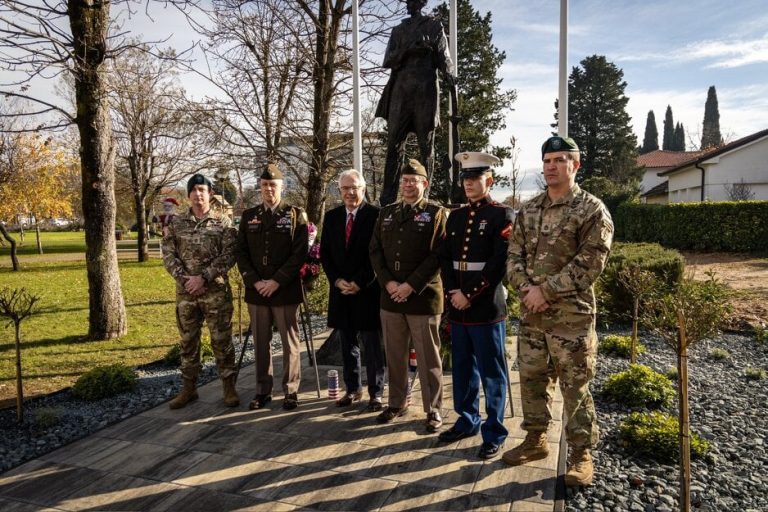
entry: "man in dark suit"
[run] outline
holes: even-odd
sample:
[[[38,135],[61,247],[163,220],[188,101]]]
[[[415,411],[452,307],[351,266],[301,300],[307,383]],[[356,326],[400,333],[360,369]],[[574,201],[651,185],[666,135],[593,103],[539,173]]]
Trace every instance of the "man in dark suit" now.
[[[379,423],[387,423],[407,413],[407,399],[409,340],[413,342],[417,356],[423,408],[427,416],[425,425],[428,432],[436,432],[442,424],[442,366],[438,328],[443,307],[443,290],[439,273],[439,261],[433,251],[444,237],[447,209],[429,202],[423,195],[428,184],[426,169],[419,161],[412,159],[402,167],[401,191],[402,201],[382,208],[370,244],[370,258],[382,291],[380,298],[382,327],[386,352],[389,381],[388,407],[376,418]]]
[[[308,245],[307,217],[303,209],[288,204],[281,200],[283,175],[276,165],[270,163],[259,177],[263,203],[256,207],[244,211],[239,225],[237,262],[245,287],[245,299],[247,303],[255,343],[257,388],[255,397],[250,404],[249,409],[261,409],[270,401],[273,386],[271,346],[273,321],[280,335],[283,349],[283,388],[285,395],[283,408],[287,410],[295,409],[298,405],[297,393],[300,381],[300,344],[297,315],[298,306],[303,300],[303,292],[299,272],[307,257]]]
[[[343,372],[346,394],[336,402],[338,407],[345,407],[359,401],[362,397],[360,337],[363,343],[369,398],[368,411],[381,411],[385,369],[379,310],[379,299],[380,289],[368,255],[368,246],[379,212],[377,207],[364,202],[365,180],[359,171],[352,169],[340,173],[339,188],[344,204],[326,213],[321,239],[321,261],[330,285],[328,313],[328,326],[337,330],[340,335],[344,367]]]

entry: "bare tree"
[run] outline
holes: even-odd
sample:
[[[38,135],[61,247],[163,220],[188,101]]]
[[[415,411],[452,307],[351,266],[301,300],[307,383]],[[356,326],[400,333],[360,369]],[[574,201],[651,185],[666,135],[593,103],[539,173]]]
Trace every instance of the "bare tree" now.
[[[509,181],[512,191],[512,207],[516,209],[521,205],[520,187],[528,172],[521,170],[519,158],[520,149],[517,144],[517,140],[514,136],[510,138],[510,159],[511,169]]]
[[[152,55],[147,46],[136,43],[136,47],[123,52],[114,62],[109,73],[110,99],[117,145],[117,157],[118,189],[123,182],[130,188],[138,236],[138,261],[148,261],[148,218],[152,204],[162,189],[179,181],[198,162],[204,161],[202,154],[206,144],[199,139],[197,127],[190,122],[183,90],[177,80],[175,53],[171,51],[161,52],[159,56]]]
[[[743,176],[738,183],[731,184],[727,183],[723,185],[726,191],[729,201],[744,201],[753,200],[755,197],[755,193],[749,184],[744,181]]]
[[[40,117],[42,127],[55,128],[75,124],[79,130],[83,211],[86,235],[86,262],[89,287],[89,339],[101,339],[119,337],[127,331],[127,321],[118,268],[114,231],[115,211],[114,188],[114,147],[107,95],[106,70],[107,61],[121,45],[120,36],[113,33],[110,13],[113,3],[96,0],[53,0],[37,3],[15,0],[0,0],[0,67],[12,77],[0,84],[0,93],[6,96],[28,99],[34,106],[23,115]],[[77,112],[68,112],[63,108],[28,92],[30,81],[40,78],[55,78],[63,73],[72,73],[74,80]]]

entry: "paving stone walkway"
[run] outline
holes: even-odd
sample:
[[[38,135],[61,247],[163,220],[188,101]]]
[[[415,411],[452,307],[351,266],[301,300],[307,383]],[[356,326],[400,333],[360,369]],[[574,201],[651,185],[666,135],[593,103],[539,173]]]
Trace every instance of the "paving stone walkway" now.
[[[64,510],[210,511],[259,510],[269,511],[310,510],[380,511],[399,510],[473,510],[549,512],[557,509],[555,496],[561,423],[557,421],[550,432],[550,457],[523,467],[509,467],[500,460],[484,461],[477,457],[480,436],[445,445],[438,443],[436,435],[425,433],[417,383],[410,414],[384,426],[375,423],[375,413],[364,412],[365,399],[358,407],[340,409],[327,397],[326,372],[334,367],[320,367],[322,394],[317,398],[314,369],[305,365],[298,410],[283,412],[279,395],[265,410],[247,411],[247,402],[255,392],[253,366],[243,369],[237,387],[244,405],[233,410],[223,406],[219,380],[200,388],[200,400],[180,410],[172,411],[164,404],[128,419],[0,475],[0,511]],[[515,417],[504,420],[511,432],[505,447],[515,446],[526,434],[520,429],[521,413],[518,373],[511,372]],[[444,378],[446,409],[452,406],[450,374]],[[449,409],[444,416],[446,427],[455,422],[455,413]],[[557,394],[555,415],[561,418],[562,402]],[[281,375],[279,358],[275,357],[275,375]]]

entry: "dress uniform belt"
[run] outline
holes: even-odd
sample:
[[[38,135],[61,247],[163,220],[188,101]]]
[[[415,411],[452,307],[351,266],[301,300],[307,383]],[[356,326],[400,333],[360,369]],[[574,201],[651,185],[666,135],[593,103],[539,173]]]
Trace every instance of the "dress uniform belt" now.
[[[481,271],[484,269],[486,262],[475,262],[457,261],[453,261],[453,269],[461,271]]]

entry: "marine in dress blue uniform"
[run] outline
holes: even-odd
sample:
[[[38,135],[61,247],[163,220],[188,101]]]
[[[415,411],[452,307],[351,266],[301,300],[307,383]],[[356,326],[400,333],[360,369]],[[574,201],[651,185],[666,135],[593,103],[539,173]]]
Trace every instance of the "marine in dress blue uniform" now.
[[[490,188],[493,182],[491,166],[500,161],[495,156],[484,153],[467,152],[456,155],[462,166],[461,178],[469,203],[452,212],[447,221],[446,236],[438,251],[451,329],[453,390],[454,408],[458,416],[456,423],[449,429],[440,434],[439,439],[444,442],[452,442],[481,432],[483,441],[479,454],[480,458],[489,459],[498,455],[508,433],[503,423],[508,378],[505,358],[506,316],[506,303],[502,280],[505,275],[508,241],[514,219],[512,209],[490,199]],[[480,383],[485,391],[487,419],[483,423],[479,409]]]

